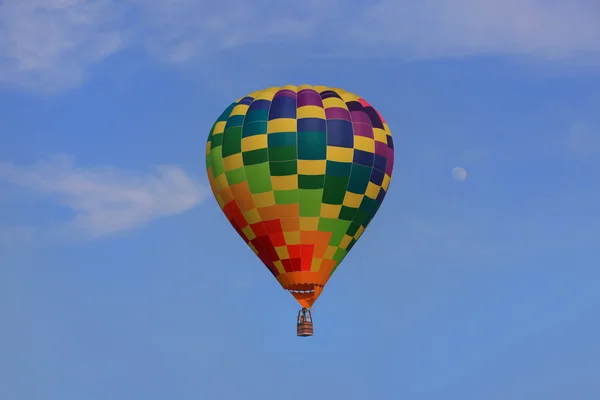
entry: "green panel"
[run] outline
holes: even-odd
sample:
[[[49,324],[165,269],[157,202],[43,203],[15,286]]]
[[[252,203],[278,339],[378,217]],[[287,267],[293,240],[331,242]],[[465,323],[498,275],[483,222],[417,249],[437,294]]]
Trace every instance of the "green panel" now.
[[[353,163],[345,163],[333,161],[327,161],[326,168],[326,174],[327,176],[350,177],[351,170]]]
[[[254,110],[247,112],[246,116],[245,123],[250,123],[260,121],[266,121],[268,120],[268,116],[269,110],[267,109],[261,109],[257,110]]]
[[[297,174],[297,161],[272,162],[269,163],[270,167],[270,171],[271,175],[276,176],[286,176],[293,175]]]
[[[212,136],[211,143],[211,150],[222,145],[223,134],[221,133],[222,134],[217,134]]]
[[[299,189],[299,212],[301,217],[316,217],[320,216],[320,211],[322,202],[323,189],[315,189],[311,190],[303,189]]]
[[[349,236],[351,236],[353,237],[357,232],[361,225],[355,222],[352,222],[349,227],[347,232],[345,233]]]
[[[298,202],[299,196],[299,189],[293,189],[291,190],[278,190],[274,191],[275,202],[278,204],[294,204]]]
[[[220,176],[224,171],[223,161],[222,159],[221,148],[217,148],[211,151],[212,164],[212,168],[213,176],[216,177]]]
[[[225,128],[226,129],[233,127],[241,127],[243,124],[245,116],[243,115],[233,115],[235,116],[230,116],[227,120]]]
[[[298,187],[301,189],[323,189],[325,180],[325,175],[298,175]]]
[[[231,155],[241,153],[242,149],[241,150],[242,128],[240,127],[233,127],[225,130],[223,134],[222,145],[223,146],[222,155],[224,158]]]
[[[340,244],[350,225],[350,221],[346,221],[337,219],[321,218],[319,222],[318,230],[325,232],[332,232],[332,236],[330,240],[329,245],[333,246],[337,246]]]
[[[225,172],[229,185],[234,185],[246,181],[246,175],[244,167],[242,167],[231,171],[227,171]]]
[[[294,146],[278,147],[270,147],[269,145],[268,152],[268,156],[270,161],[288,161],[297,159],[297,149],[295,145]]]
[[[297,143],[297,132],[279,132],[277,133],[272,133],[268,134],[268,145],[271,149],[271,147],[285,147],[292,146],[296,147]]]
[[[356,215],[357,211],[357,209],[345,206],[342,206],[339,217],[340,219],[348,221],[352,221]]]
[[[365,222],[369,215],[369,213],[368,213],[363,210],[358,209],[353,222],[355,222],[359,224],[364,225]]]
[[[267,122],[265,121],[263,122],[245,123],[243,126],[242,137],[247,137],[254,136],[262,134],[267,134]]]
[[[372,170],[372,167],[368,167],[355,164],[353,166],[347,191],[358,194],[363,194],[366,192],[367,186],[369,182]]]
[[[323,199],[323,203],[339,205],[342,204],[346,193],[349,180],[349,178],[330,176],[326,176],[325,183]]]
[[[268,151],[265,147],[264,149],[259,149],[246,152],[242,153],[243,159],[243,164],[246,166],[260,164],[268,162]]]
[[[376,200],[370,198],[366,196],[364,196],[361,203],[359,208],[364,211],[368,212],[370,214],[375,207],[376,205]]]
[[[333,257],[333,260],[337,261],[338,263],[342,261],[347,254],[347,251],[344,249],[340,248],[339,247]]]
[[[326,132],[303,132],[298,135],[298,159],[307,160],[325,160],[327,147],[326,142]]]
[[[264,163],[260,164],[248,166],[245,167],[245,171],[249,187],[251,193],[255,194],[267,192],[272,190],[272,186],[271,181],[269,170],[269,163]]]

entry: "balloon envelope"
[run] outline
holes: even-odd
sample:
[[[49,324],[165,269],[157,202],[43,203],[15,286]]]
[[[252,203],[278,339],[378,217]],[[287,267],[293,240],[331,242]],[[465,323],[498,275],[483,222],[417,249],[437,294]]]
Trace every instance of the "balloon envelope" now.
[[[303,307],[310,308],[332,274],[360,237],[380,207],[390,184],[394,161],[394,146],[390,130],[384,118],[364,99],[341,89],[307,85],[297,86],[289,85],[256,91],[235,101],[222,113],[211,129],[206,146],[206,167],[212,191],[220,207],[233,227],[284,288],[289,291]]]

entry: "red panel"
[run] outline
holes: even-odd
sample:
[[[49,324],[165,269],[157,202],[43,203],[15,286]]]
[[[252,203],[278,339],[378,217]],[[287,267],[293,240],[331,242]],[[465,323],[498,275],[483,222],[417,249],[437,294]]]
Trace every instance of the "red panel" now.
[[[263,222],[266,230],[269,234],[274,233],[282,233],[283,231],[280,220],[278,219],[274,219],[276,220],[264,221]]]
[[[293,258],[291,259],[292,267],[293,271],[301,271],[301,259],[299,258]]]
[[[268,256],[271,261],[275,261],[279,260],[277,253],[268,236],[263,236],[257,238],[264,253]]]
[[[269,236],[271,242],[274,247],[286,246],[285,245],[286,243],[284,234],[281,232],[277,233],[270,233]]]
[[[252,230],[258,238],[259,237],[265,236],[268,234],[267,233],[263,225],[264,224],[260,222],[255,224],[250,225],[250,226]]]
[[[309,245],[301,245],[301,270],[304,271],[310,271],[312,264],[315,244],[311,244]]]
[[[301,257],[301,245],[289,245],[288,248],[288,252],[291,259],[295,258],[300,259]]]
[[[245,228],[248,224],[243,214],[238,205],[235,201],[234,201],[230,203],[232,209],[232,213],[231,215],[236,222],[240,228]]]
[[[282,263],[286,272],[292,272],[294,271],[291,259],[284,259],[280,261],[282,262]]]

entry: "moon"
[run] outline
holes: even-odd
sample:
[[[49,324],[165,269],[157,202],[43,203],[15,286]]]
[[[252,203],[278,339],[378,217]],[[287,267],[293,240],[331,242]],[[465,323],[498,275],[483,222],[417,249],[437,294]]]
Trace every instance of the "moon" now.
[[[452,169],[452,174],[453,178],[457,180],[462,182],[463,180],[464,182],[467,177],[467,172],[464,168],[460,167],[456,167]]]

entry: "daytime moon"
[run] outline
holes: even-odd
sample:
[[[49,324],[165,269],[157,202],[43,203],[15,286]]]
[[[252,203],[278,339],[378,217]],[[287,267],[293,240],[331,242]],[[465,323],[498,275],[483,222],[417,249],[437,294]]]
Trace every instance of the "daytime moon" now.
[[[461,167],[457,167],[452,169],[452,176],[457,180],[462,182],[463,181],[466,179],[467,175],[467,173],[465,169]]]

